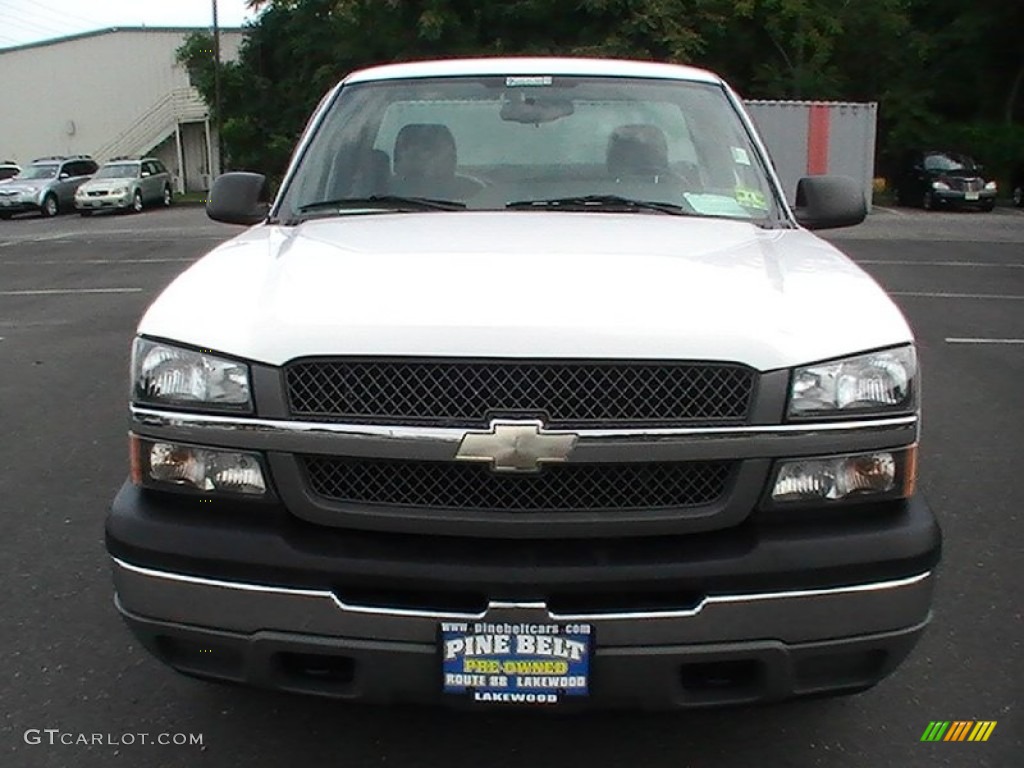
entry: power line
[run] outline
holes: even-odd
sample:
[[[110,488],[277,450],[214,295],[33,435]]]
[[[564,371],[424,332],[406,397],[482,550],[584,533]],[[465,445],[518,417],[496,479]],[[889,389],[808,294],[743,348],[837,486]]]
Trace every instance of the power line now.
[[[19,7],[3,7],[4,21],[13,21],[43,28],[53,28],[54,22],[50,20],[38,18],[30,12],[26,14],[25,10]]]
[[[5,11],[5,17],[3,21],[3,26],[10,30],[18,32],[21,34],[40,35],[57,35],[66,34],[69,27],[60,28],[53,25],[41,23],[32,20],[13,17],[7,17]]]
[[[41,14],[49,17],[50,21],[75,21],[96,26],[102,26],[102,24],[94,19],[89,19],[74,13],[69,12],[65,10],[54,8],[36,0],[21,0],[21,4],[30,5],[36,9],[30,12],[33,16]],[[26,9],[21,11],[24,13]]]
[[[7,18],[4,21],[5,25],[16,27],[29,34],[64,34],[66,30],[62,30],[52,27],[45,26],[29,21],[24,21],[19,19]]]

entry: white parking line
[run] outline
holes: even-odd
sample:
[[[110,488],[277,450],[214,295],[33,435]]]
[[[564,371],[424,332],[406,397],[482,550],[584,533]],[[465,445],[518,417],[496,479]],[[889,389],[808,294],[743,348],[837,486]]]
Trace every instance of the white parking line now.
[[[993,300],[1024,300],[1024,295],[977,294],[959,293],[923,292],[901,291],[890,291],[889,294],[893,296],[914,297],[948,299],[970,299]]]
[[[975,267],[988,268],[1024,268],[1024,263],[973,262],[965,261],[924,261],[902,260],[866,259],[856,260],[858,264],[877,265],[912,266],[945,267],[954,267],[971,268]]]
[[[912,214],[895,208],[885,206],[873,205],[872,207],[872,211],[882,211],[891,214],[899,216],[908,216]]]
[[[28,290],[0,291],[0,296],[21,296],[44,295],[83,294],[103,294],[136,293],[141,292],[145,289],[139,288],[91,288],[89,289],[46,289]]]
[[[945,342],[951,344],[985,344],[1008,345],[1024,344],[1024,339],[1002,339],[980,338],[946,338]]]

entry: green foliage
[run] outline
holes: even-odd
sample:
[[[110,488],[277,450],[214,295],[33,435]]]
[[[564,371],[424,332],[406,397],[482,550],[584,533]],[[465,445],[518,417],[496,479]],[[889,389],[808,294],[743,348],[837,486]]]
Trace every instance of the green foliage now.
[[[238,61],[221,65],[224,137],[230,167],[260,169],[279,179],[306,119],[323,94],[349,71],[372,64],[432,57],[538,54],[616,56],[701,64],[721,73],[748,98],[880,101],[880,141],[883,166],[906,147],[951,142],[986,159],[992,167],[1024,159],[1020,130],[1024,110],[1024,3],[1019,0],[744,0],[320,0],[251,0],[250,6],[262,11],[243,43]],[[214,102],[212,42],[205,32],[191,36],[178,52],[208,104]]]

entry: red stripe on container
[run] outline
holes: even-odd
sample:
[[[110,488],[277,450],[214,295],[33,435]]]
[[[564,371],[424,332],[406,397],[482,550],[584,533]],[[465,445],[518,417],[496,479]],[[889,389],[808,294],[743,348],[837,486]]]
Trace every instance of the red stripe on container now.
[[[807,171],[809,175],[827,174],[829,164],[829,147],[830,113],[827,105],[814,104],[809,107],[808,128],[808,146]]]

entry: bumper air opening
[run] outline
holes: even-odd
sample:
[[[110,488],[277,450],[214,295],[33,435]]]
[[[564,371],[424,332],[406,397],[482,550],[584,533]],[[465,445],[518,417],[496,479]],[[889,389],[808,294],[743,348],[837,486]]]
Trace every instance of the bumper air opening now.
[[[763,662],[757,659],[729,659],[681,665],[679,673],[680,682],[689,699],[712,702],[725,702],[754,700],[761,697],[765,683],[765,670]]]
[[[161,635],[155,638],[155,646],[159,656],[169,665],[180,671],[206,677],[234,680],[241,680],[243,676],[244,660],[241,652],[235,648],[214,642],[201,641]]]
[[[283,680],[287,688],[294,690],[304,690],[331,693],[343,693],[352,686],[355,680],[356,663],[354,658],[342,655],[286,652],[275,654],[273,665],[276,672]]]
[[[884,675],[890,655],[883,649],[871,649],[855,652],[808,655],[796,658],[794,673],[797,691],[806,692],[844,687],[865,687],[871,685]]]

